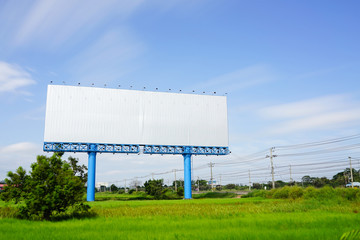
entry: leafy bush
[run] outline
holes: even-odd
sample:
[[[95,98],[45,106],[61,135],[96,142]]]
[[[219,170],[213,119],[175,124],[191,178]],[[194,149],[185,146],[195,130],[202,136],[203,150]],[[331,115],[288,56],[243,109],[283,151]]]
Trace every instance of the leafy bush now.
[[[266,196],[267,191],[265,190],[256,190],[254,193],[254,197],[261,197],[265,198]]]
[[[228,184],[224,186],[224,189],[228,189],[229,190],[237,188],[236,187],[236,185],[234,184]]]
[[[337,188],[335,189],[329,186],[326,186],[322,188],[317,189],[311,186],[304,189],[300,187],[296,186],[289,187],[287,186],[282,188],[272,189],[270,191],[262,190],[255,190],[247,194],[242,196],[242,198],[253,197],[271,198],[278,199],[297,199],[301,198],[308,199],[315,199],[318,201],[339,201],[337,202],[346,201],[360,201],[360,189],[344,188]]]
[[[324,199],[329,200],[334,199],[341,196],[337,195],[335,189],[329,186],[325,186],[325,187],[318,189],[317,188],[318,193],[316,197],[318,199]]]
[[[149,180],[144,183],[145,188],[145,192],[150,195],[153,196],[154,196],[155,199],[161,199],[162,197],[163,192],[164,188],[163,183],[163,179],[157,179],[159,180],[152,179],[154,180]]]
[[[275,191],[273,195],[273,198],[278,199],[285,199],[289,198],[289,191],[290,191],[288,186],[285,186],[285,187],[277,189],[275,189]]]
[[[116,192],[119,194],[124,194],[125,192],[125,190],[123,189],[121,189]],[[114,191],[114,193],[115,193],[115,192]]]
[[[231,192],[209,192],[205,193],[193,195],[193,198],[199,199],[202,198],[232,198],[236,196],[236,194]]]
[[[340,188],[338,189],[336,189],[336,194],[344,199],[352,201],[356,200],[360,200],[360,191],[357,189],[350,188],[346,189]]]
[[[252,191],[247,193],[247,194],[241,196],[241,198],[259,197],[265,198],[267,197],[267,193],[270,191],[262,190],[258,190],[256,189]]]
[[[1,196],[3,200],[8,202],[14,200],[15,204],[23,202],[19,209],[18,215],[21,218],[37,220],[51,220],[57,215],[64,215],[70,207],[73,211],[72,214],[77,213],[82,214],[89,211],[90,206],[83,204],[83,197],[85,190],[83,180],[81,176],[76,176],[78,166],[73,161],[69,163],[60,159],[63,154],[55,153],[50,158],[43,156],[38,156],[37,161],[31,165],[31,170],[30,175],[26,175],[26,171],[19,167],[15,173],[11,172],[7,173],[9,178],[5,180],[7,184]]]
[[[307,187],[304,191],[304,195],[303,193],[305,199],[309,199],[314,198],[317,196],[317,189],[313,188],[315,187],[309,186],[311,187]]]
[[[181,197],[185,196],[184,195],[184,189],[182,187],[178,187],[177,190],[177,195]]]
[[[294,199],[300,198],[302,197],[304,192],[302,188],[297,186],[294,186],[290,188],[289,193],[289,198]]]
[[[177,193],[170,189],[164,189],[163,191],[160,199],[177,199],[181,198]]]

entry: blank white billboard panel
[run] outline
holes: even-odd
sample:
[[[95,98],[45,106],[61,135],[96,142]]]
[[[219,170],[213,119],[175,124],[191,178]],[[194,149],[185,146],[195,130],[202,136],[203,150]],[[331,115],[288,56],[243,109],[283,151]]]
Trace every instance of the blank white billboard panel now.
[[[100,143],[123,144],[156,145],[203,146],[209,146],[228,147],[228,137],[227,104],[225,96],[215,96],[156,92],[86,87],[48,85],[44,142]]]

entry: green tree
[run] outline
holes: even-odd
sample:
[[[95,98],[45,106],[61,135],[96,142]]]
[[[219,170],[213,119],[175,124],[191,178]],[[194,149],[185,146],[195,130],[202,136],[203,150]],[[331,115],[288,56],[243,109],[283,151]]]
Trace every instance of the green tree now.
[[[113,183],[110,187],[110,191],[112,192],[116,192],[120,189],[114,184]]]
[[[184,196],[184,188],[182,187],[178,187],[177,190],[177,195],[181,197]]]
[[[224,190],[225,189],[231,190],[236,188],[236,185],[234,184],[228,184],[224,186]]]
[[[31,170],[30,175],[26,175],[26,173],[20,166],[15,173],[9,172],[6,181],[8,185],[1,196],[3,200],[7,201],[14,200],[16,204],[22,199],[24,204],[20,206],[20,217],[30,219],[41,219],[50,220],[55,216],[60,215],[65,212],[70,208],[75,209],[75,212],[80,212],[84,213],[89,211],[90,206],[83,204],[83,196],[85,192],[84,184],[81,178],[74,175],[77,173],[76,166],[61,159],[62,154],[54,153],[50,158],[43,156],[38,156],[36,162],[31,165]]]
[[[88,173],[87,172],[88,168],[84,165],[78,165],[79,159],[70,156],[68,159],[68,163],[69,163],[71,168],[72,168],[74,176],[75,176],[79,177],[84,184],[87,182],[87,177]]]
[[[5,201],[9,201],[14,200],[15,204],[19,203],[23,198],[25,194],[26,195],[28,187],[27,185],[27,181],[30,177],[26,175],[26,171],[21,167],[19,167],[16,171],[15,173],[11,172],[8,172],[8,178],[5,179],[5,183],[8,185],[4,188],[4,191],[1,196],[1,198]]]
[[[313,186],[314,186],[318,188],[323,187],[326,185],[330,184],[330,180],[325,177],[320,177],[322,178],[314,177],[316,178],[312,178],[312,182]]]
[[[184,185],[184,181],[182,180],[176,180],[176,186],[179,187],[183,187]],[[175,187],[175,181],[173,181],[172,186]]]
[[[154,180],[156,179],[152,180],[149,180],[144,183],[145,188],[145,192],[150,195],[153,196],[154,196],[155,199],[160,199],[162,195],[164,188],[163,183],[163,179]]]
[[[302,178],[302,183],[304,186],[308,186],[312,184],[312,178],[308,175],[304,176]]]
[[[252,188],[255,189],[262,189],[262,185],[259,183],[253,183]]]

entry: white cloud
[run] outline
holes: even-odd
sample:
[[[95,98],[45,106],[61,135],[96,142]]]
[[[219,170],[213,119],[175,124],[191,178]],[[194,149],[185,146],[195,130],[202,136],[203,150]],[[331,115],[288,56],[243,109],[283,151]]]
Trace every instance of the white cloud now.
[[[255,65],[244,68],[240,69],[234,71],[214,78],[200,84],[195,88],[202,89],[207,89],[211,90],[215,89],[219,92],[232,92],[259,85],[265,83],[275,80],[275,75],[268,66],[264,65]]]
[[[76,79],[82,83],[95,83],[99,82],[103,84],[111,82],[113,80],[117,79],[125,73],[134,69],[135,62],[130,64],[128,62],[140,55],[143,51],[144,47],[142,43],[130,32],[125,29],[119,30],[112,30],[99,37],[91,46],[77,55],[69,62],[68,67],[71,71]]]
[[[344,95],[331,95],[312,99],[272,106],[259,110],[259,115],[266,119],[279,121],[275,125],[269,128],[269,132],[273,134],[280,134],[291,133],[301,131],[332,129],[343,128],[352,124],[356,124],[360,119],[360,110],[359,103],[351,99],[350,96]]]
[[[0,148],[0,154],[26,154],[30,152],[35,151],[38,149],[38,145],[35,144],[30,142],[22,142],[18,143],[10,145]]]
[[[29,142],[21,142],[1,147],[0,148],[0,162],[1,166],[0,171],[0,179],[4,179],[8,171],[15,171],[20,165],[29,172],[31,163],[36,162],[36,155],[45,155],[42,149],[42,145]]]
[[[10,64],[5,62],[0,62],[0,93],[3,92],[18,92],[26,94],[26,92],[22,91],[19,90],[19,89],[29,85],[35,84],[36,82],[32,79],[30,74],[21,68],[19,66]]]
[[[61,44],[67,40],[72,36],[82,31],[87,31],[93,28],[108,16],[115,15],[119,18],[124,18],[131,14],[142,2],[142,0],[122,1],[120,2],[115,0],[99,1],[93,0],[57,1],[37,0],[30,9],[16,35],[15,43],[20,44],[36,39],[37,40],[50,41],[55,45]]]
[[[351,109],[353,110],[335,112],[320,114],[300,119],[293,120],[286,122],[282,123],[281,126],[275,127],[271,132],[278,133],[289,133],[297,131],[309,130],[318,129],[332,129],[344,127],[344,125],[348,125],[352,122],[359,121],[360,119],[360,109]]]
[[[348,101],[349,97],[345,95],[331,95],[328,96],[316,98],[295,102],[277,105],[264,108],[259,111],[260,115],[266,118],[275,119],[288,118],[303,117],[325,112],[330,111],[335,109],[339,109],[350,106]]]

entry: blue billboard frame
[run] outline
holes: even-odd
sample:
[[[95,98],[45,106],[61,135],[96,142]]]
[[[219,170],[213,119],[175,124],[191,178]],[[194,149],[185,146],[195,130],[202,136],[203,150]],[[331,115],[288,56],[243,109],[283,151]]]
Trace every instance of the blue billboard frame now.
[[[96,162],[96,153],[117,153],[136,154],[140,153],[142,147],[143,147],[142,152],[145,154],[164,154],[183,155],[184,161],[184,199],[192,199],[191,182],[191,155],[228,155],[230,152],[228,147],[217,147],[195,146],[160,145],[149,145],[127,144],[89,143],[59,142],[44,142],[43,149],[46,152],[84,152],[88,153],[88,171],[87,194],[87,201],[95,201],[95,184]]]

